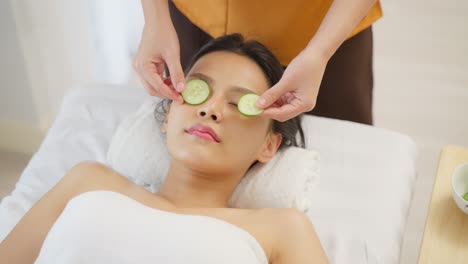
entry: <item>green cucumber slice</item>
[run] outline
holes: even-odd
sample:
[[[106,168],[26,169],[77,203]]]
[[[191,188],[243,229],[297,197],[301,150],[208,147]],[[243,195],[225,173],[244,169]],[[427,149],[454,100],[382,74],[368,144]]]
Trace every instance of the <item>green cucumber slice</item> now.
[[[192,79],[187,82],[186,87],[186,88],[181,94],[185,102],[191,105],[198,105],[206,101],[207,98],[209,97],[210,91],[209,85],[203,80],[197,79]]]
[[[264,111],[261,109],[256,106],[256,102],[260,96],[256,94],[250,93],[249,94],[245,94],[240,97],[238,101],[238,109],[240,113],[246,116],[255,116],[260,114]]]

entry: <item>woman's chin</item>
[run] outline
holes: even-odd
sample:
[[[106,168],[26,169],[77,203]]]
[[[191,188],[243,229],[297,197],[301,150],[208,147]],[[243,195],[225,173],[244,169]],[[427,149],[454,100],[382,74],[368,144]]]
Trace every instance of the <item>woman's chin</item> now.
[[[218,160],[223,156],[221,149],[218,147],[220,143],[201,138],[188,134],[187,133],[184,137],[175,139],[168,142],[168,150],[173,159],[188,165],[188,166],[196,168],[211,168],[219,166],[216,162]]]
[[[212,151],[208,151],[194,147],[187,147],[187,146],[183,149],[179,148],[179,149],[172,151],[170,150],[171,155],[173,160],[177,160],[177,161],[191,167],[199,167],[208,168],[213,167],[213,163],[216,159],[216,155]]]
[[[226,153],[218,153],[214,151],[210,148],[204,148],[189,146],[182,146],[178,144],[172,148],[169,146],[169,152],[172,160],[171,163],[176,166],[181,166],[187,168],[189,168],[194,171],[212,173],[219,173],[217,174],[227,173],[231,172],[237,168],[239,168],[231,157],[226,155]],[[230,160],[231,162],[226,163],[227,160]]]

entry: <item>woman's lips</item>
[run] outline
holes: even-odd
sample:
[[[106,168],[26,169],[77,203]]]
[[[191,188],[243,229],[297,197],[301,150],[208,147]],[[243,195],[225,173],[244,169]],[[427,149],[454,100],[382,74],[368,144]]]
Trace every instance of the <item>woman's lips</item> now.
[[[188,131],[187,133],[188,133],[195,136],[208,140],[215,142],[217,141],[208,133],[206,133],[196,130],[192,131]]]
[[[188,133],[207,140],[213,141],[217,143],[221,142],[215,130],[208,126],[198,123],[193,125],[189,128],[185,130]]]

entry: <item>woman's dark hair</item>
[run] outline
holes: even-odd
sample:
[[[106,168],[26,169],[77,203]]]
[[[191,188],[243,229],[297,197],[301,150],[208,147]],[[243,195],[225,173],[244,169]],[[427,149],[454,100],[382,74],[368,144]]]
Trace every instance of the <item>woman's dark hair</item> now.
[[[262,70],[265,74],[269,82],[270,87],[276,84],[282,77],[284,70],[282,65],[271,51],[258,41],[252,40],[244,41],[242,34],[234,33],[213,39],[203,46],[192,58],[190,62],[185,69],[185,74],[187,74],[198,59],[209,53],[217,51],[229,51],[249,58],[255,62]],[[303,113],[293,118],[283,122],[273,120],[272,128],[273,132],[282,134],[282,141],[278,149],[279,150],[287,146],[292,146],[305,148],[305,144],[304,135],[301,123]],[[157,106],[155,110],[155,116],[162,124],[167,113],[168,105],[172,100],[170,99],[163,99]],[[299,131],[300,138],[300,145],[298,142],[296,136]]]

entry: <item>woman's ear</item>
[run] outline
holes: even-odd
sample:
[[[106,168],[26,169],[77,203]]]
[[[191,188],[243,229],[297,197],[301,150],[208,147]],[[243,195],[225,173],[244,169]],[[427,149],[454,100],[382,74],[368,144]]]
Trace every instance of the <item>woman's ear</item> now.
[[[257,158],[258,162],[265,163],[272,159],[275,154],[277,151],[282,141],[282,135],[279,133],[270,132],[266,140],[258,157]]]

